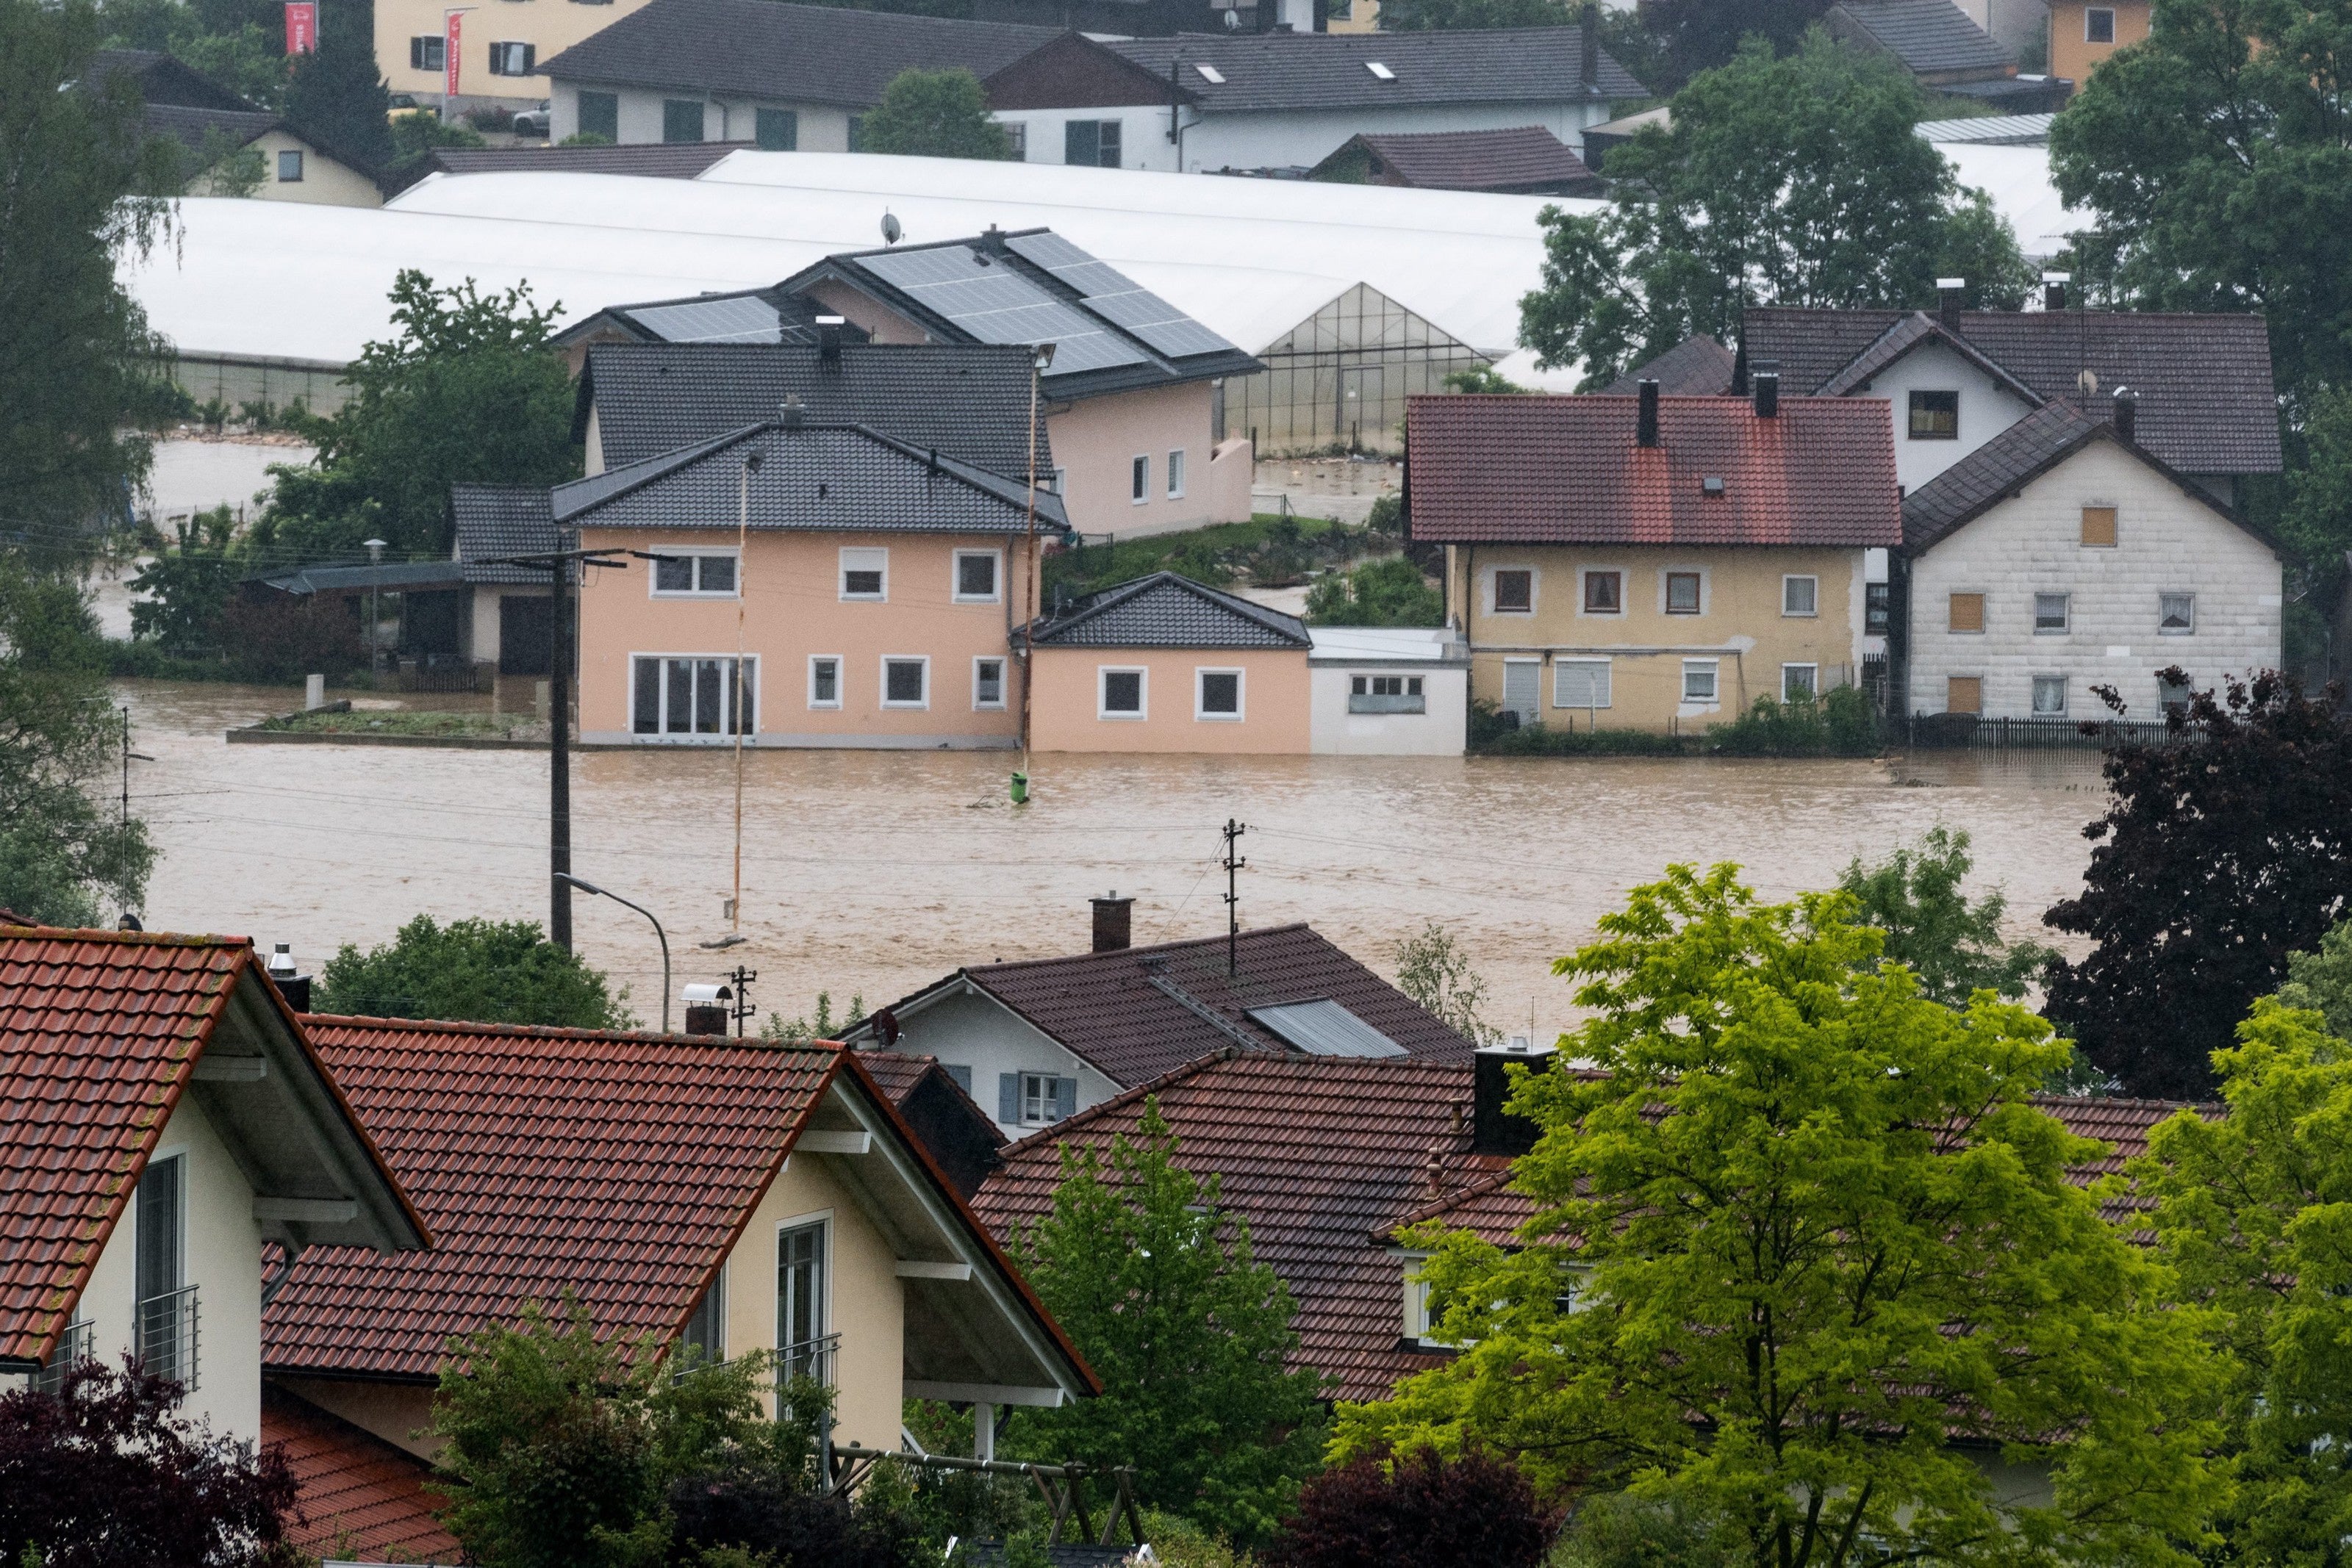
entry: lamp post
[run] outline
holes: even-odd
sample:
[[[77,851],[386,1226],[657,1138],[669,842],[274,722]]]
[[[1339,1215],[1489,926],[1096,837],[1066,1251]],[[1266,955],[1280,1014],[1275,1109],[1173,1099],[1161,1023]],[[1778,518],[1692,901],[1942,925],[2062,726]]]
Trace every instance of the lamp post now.
[[[383,552],[388,542],[379,538],[363,541],[363,547],[368,550],[372,570],[368,643],[371,659],[370,670],[372,677],[380,669],[380,568]]]
[[[658,919],[643,906],[567,872],[553,873],[555,881],[591,895],[607,897],[645,916],[653,925],[661,947],[664,969],[662,990],[662,1032],[666,1035],[669,1032],[670,1014],[671,966],[666,934]]]

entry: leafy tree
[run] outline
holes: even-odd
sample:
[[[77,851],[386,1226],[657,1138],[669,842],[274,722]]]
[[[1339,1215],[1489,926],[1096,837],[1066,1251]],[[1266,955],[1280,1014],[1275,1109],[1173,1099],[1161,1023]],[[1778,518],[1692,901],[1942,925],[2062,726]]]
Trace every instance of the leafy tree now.
[[[268,181],[268,168],[260,150],[215,128],[208,128],[196,146],[184,148],[182,186],[184,193],[232,198],[251,198]]]
[[[276,110],[282,102],[287,78],[280,5],[259,0],[102,0],[99,9],[107,32],[107,47],[151,50],[170,54],[218,84],[261,107]]]
[[[1433,627],[1444,624],[1443,598],[1411,560],[1400,556],[1373,560],[1345,572],[1328,572],[1318,579],[1309,591],[1306,618],[1315,625],[1373,627]]]
[[[862,120],[861,148],[869,152],[1000,161],[1012,157],[1012,144],[1006,129],[990,117],[985,90],[971,71],[962,68],[931,70],[917,68],[902,71],[887,84],[876,106]]]
[[[1824,16],[1834,0],[1652,0],[1640,10],[1644,29],[1655,39],[1660,63],[1655,74],[1641,78],[1661,93],[1676,90],[1696,74],[1728,64],[1747,38],[1760,38],[1777,53],[1791,53],[1801,47],[1806,32]]]
[[[1038,1295],[1103,1381],[1104,1396],[1052,1410],[1023,1409],[1013,1418],[1006,1448],[1034,1458],[1133,1464],[1137,1502],[1183,1514],[1249,1541],[1274,1528],[1301,1478],[1316,1469],[1321,1438],[1320,1374],[1285,1366],[1297,1344],[1288,1287],[1253,1254],[1246,1222],[1220,1209],[1218,1177],[1197,1178],[1176,1163],[1179,1145],[1154,1101],[1147,1101],[1135,1137],[1114,1136],[1108,1152],[1067,1143],[1052,1212],[1012,1239],[1016,1255]]]
[[[440,288],[421,271],[403,269],[391,291],[395,338],[368,344],[348,375],[354,394],[342,410],[313,426],[321,444],[313,466],[276,468],[274,490],[254,530],[255,548],[278,557],[351,555],[372,535],[387,539],[394,557],[446,558],[450,546],[446,496],[453,482],[549,486],[577,475],[581,456],[570,435],[573,392],[562,358],[551,343],[559,308],[533,306],[527,285],[485,296],[472,283]]]
[[[1539,1505],[1530,1484],[1515,1468],[1475,1451],[1449,1459],[1424,1450],[1391,1459],[1369,1455],[1325,1472],[1306,1484],[1297,1511],[1268,1553],[1273,1568],[1388,1568],[1399,1563],[1475,1564],[1483,1568],[1535,1568],[1545,1560],[1557,1515]]]
[[[1450,1365],[1404,1380],[1390,1404],[1344,1407],[1335,1458],[1391,1448],[1480,1447],[1515,1459],[1541,1490],[1570,1485],[1687,1508],[1721,1522],[1739,1558],[1763,1568],[1826,1568],[1882,1560],[2017,1565],[2093,1560],[2178,1564],[2226,1484],[2208,1455],[2217,1372],[2194,1313],[2168,1308],[2165,1271],[2100,1216],[2100,1199],[2067,1175],[2103,1146],[2072,1135],[2028,1098],[2065,1055],[2044,1022],[2018,1006],[1980,996],[1962,1013],[1923,997],[1907,969],[1876,967],[1885,941],[1839,893],[1760,905],[1728,867],[1675,867],[1601,922],[1602,939],[1555,965],[1592,1015],[1563,1046],[1603,1072],[1527,1076],[1510,1103],[1543,1130],[1514,1176],[1535,1207],[1515,1250],[1462,1233],[1422,1235],[1439,1334],[1464,1348]],[[2011,1463],[2050,1466],[2052,1503],[2003,1503],[1965,1444],[1996,1448]]]
[[[1921,995],[1949,1007],[1965,1009],[1976,990],[1990,990],[2006,1001],[2021,1000],[2030,983],[2056,954],[2054,950],[2030,941],[2009,944],[2000,935],[2007,900],[1997,888],[1971,903],[1961,887],[1973,864],[1969,832],[1937,826],[1914,845],[1896,849],[1885,861],[1868,867],[1855,858],[1841,876],[1838,888],[1856,900],[1858,920],[1885,933],[1883,960],[1910,967]]]
[[[1728,66],[1696,76],[1674,99],[1672,129],[1650,128],[1608,155],[1612,206],[1587,217],[1548,207],[1542,287],[1522,298],[1520,337],[1547,368],[1581,362],[1591,388],[1700,332],[1734,340],[1746,305],[1913,307],[1931,301],[1937,276],[1966,277],[1973,303],[2015,303],[2030,281],[2014,237],[1981,193],[1961,189],[1940,152],[1911,133],[1924,108],[1918,89],[1893,65],[1843,47],[1816,29],[1795,54],[1777,59],[1762,40],[1749,40]]]
[[[216,1436],[179,1413],[180,1385],[143,1372],[128,1356],[121,1373],[87,1360],[68,1370],[54,1394],[24,1387],[0,1396],[0,1562],[45,1568],[102,1568],[152,1563],[184,1568],[293,1568],[307,1560],[284,1542],[284,1518],[295,1506],[298,1487],[280,1450],[268,1448],[257,1456],[236,1439]]]
[[[595,1029],[633,1027],[636,1020],[625,1009],[627,991],[613,992],[606,976],[543,937],[539,923],[459,919],[441,927],[430,915],[419,915],[400,929],[394,943],[362,952],[353,944],[344,944],[322,969],[317,1000],[318,1011],[359,1016],[459,1019]]]
[[[331,151],[372,172],[389,163],[393,152],[388,119],[391,95],[377,69],[373,48],[372,5],[364,0],[322,0],[319,21],[319,37],[314,51],[297,59],[290,69],[281,107],[289,118],[325,143]]]
[[[236,521],[227,505],[196,514],[175,527],[175,538],[153,558],[127,585],[138,597],[131,608],[133,638],[155,642],[166,652],[180,658],[219,653],[222,623],[231,596],[249,565],[236,538]]]
[[[436,150],[446,147],[478,148],[488,144],[479,131],[461,122],[445,122],[436,115],[419,113],[406,115],[391,126],[391,160],[385,172],[392,182],[402,186],[412,183],[428,174]],[[598,139],[609,145],[609,139]]]
[[[1740,1559],[1725,1538],[1720,1523],[1677,1500],[1652,1500],[1618,1493],[1589,1497],[1580,1504],[1554,1560],[1556,1568],[1737,1568]]]
[[[153,856],[143,825],[91,798],[114,774],[124,733],[106,685],[98,628],[79,586],[58,578],[31,575],[17,564],[0,559],[0,906],[46,924],[80,927],[99,925],[100,899],[128,911],[140,907]]]
[[[2296,552],[2313,587],[2325,591],[2340,586],[2345,576],[2347,551],[2352,551],[2352,382],[2313,396],[2297,444],[2302,459],[2285,476],[2285,501],[2279,530]]]
[[[2315,1012],[2321,1016],[2327,1032],[2340,1040],[2352,1041],[2352,921],[2346,921],[2329,931],[2319,942],[2316,951],[2291,953],[2287,960],[2289,980],[2276,992],[2276,999],[2285,1007]]]
[[[1512,382],[1489,364],[1481,364],[1448,372],[1441,381],[1446,391],[1464,393],[1496,394],[1525,394],[1531,390]]]
[[[1397,988],[1475,1045],[1498,1042],[1502,1034],[1482,1017],[1486,998],[1486,982],[1472,967],[1466,953],[1449,930],[1431,919],[1422,932],[1400,944],[1396,954]]]
[[[2211,1092],[2210,1052],[2225,1048],[2253,1001],[2286,979],[2288,955],[2311,948],[2352,910],[2352,729],[2335,714],[2332,698],[2308,699],[2289,678],[2272,672],[2194,695],[2183,721],[2203,738],[2177,747],[2122,743],[2108,751],[2103,770],[2111,796],[2106,814],[2083,830],[2094,847],[2082,895],[2055,904],[2043,916],[2052,928],[2092,937],[2096,946],[2081,961],[2056,960],[2048,970],[2045,1011],[2072,1033],[2089,1060],[2140,1096],[2199,1099]],[[2176,667],[2160,678],[2186,682]]]
[[[1379,20],[1381,30],[1402,32],[1574,26],[1579,20],[1577,6],[1569,0],[1382,0]]]

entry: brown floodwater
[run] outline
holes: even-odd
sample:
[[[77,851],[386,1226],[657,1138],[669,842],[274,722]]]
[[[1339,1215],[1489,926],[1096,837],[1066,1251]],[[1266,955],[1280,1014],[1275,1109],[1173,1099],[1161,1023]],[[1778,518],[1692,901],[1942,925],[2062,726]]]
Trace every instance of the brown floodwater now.
[[[1397,943],[1433,919],[1457,935],[1489,984],[1493,1022],[1549,1037],[1572,1016],[1549,961],[1591,938],[1597,917],[1671,862],[1738,862],[1768,897],[1830,884],[1853,856],[1874,857],[1941,822],[1974,835],[1979,884],[2006,889],[2012,934],[2042,936],[2040,912],[2077,890],[2089,849],[2080,831],[2104,800],[2095,753],[1929,754],[1898,761],[1824,761],[1042,756],[1034,758],[1031,804],[1006,802],[1007,753],[772,751],[749,755],[744,811],[742,946],[721,956],[696,946],[725,934],[733,852],[733,758],[724,750],[580,752],[573,760],[574,872],[647,905],[668,928],[678,986],[746,963],[760,1009],[803,1012],[821,988],[877,1005],[965,964],[1075,952],[1088,941],[1088,894],[1132,894],[1138,944],[1223,933],[1220,828],[1230,816],[1246,824],[1239,906],[1245,925],[1305,920],[1376,969],[1391,974]],[[291,943],[308,968],[344,943],[381,943],[412,915],[545,919],[547,758],[538,751],[225,744],[225,730],[299,705],[288,689],[126,682],[120,691],[136,723],[131,797],[161,851],[147,904],[149,928],[226,932]],[[659,1016],[660,954],[645,921],[609,901],[575,896],[576,946],[625,986],[648,1022]]]

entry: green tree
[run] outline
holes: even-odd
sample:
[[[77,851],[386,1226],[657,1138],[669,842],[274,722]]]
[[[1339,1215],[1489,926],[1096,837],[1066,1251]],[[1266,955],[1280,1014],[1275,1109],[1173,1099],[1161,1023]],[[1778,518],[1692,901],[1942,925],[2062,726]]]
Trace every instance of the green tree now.
[[[1817,28],[1786,58],[1752,38],[1727,66],[1698,75],[1674,99],[1672,129],[1649,128],[1608,156],[1613,204],[1589,217],[1547,207],[1542,287],[1522,298],[1520,339],[1547,368],[1582,363],[1589,389],[1700,332],[1734,340],[1746,305],[1914,307],[1931,302],[1937,276],[1966,277],[1973,304],[2015,304],[2030,281],[2014,237],[1980,193],[1961,189],[1940,152],[1911,133],[1924,109],[1919,89],[1892,65],[1843,47]]]
[[[407,114],[391,127],[391,158],[385,172],[393,183],[404,186],[424,177],[429,171],[436,150],[446,147],[474,148],[487,146],[487,141],[478,131],[461,122],[445,122],[435,114]]]
[[[577,476],[582,459],[570,434],[573,395],[564,361],[550,341],[560,306],[540,308],[531,302],[528,285],[485,296],[472,283],[439,288],[422,271],[402,270],[392,291],[394,339],[368,344],[348,375],[354,394],[342,410],[314,426],[321,445],[312,466],[275,468],[275,486],[254,532],[255,548],[278,559],[353,554],[371,535],[388,540],[394,557],[446,558],[450,549],[446,497],[453,482],[547,486]]]
[[[1051,1410],[1022,1409],[1008,1430],[1008,1450],[1038,1459],[1133,1464],[1138,1502],[1183,1514],[1244,1542],[1264,1538],[1275,1526],[1321,1449],[1320,1374],[1285,1366],[1297,1346],[1294,1301],[1282,1280],[1253,1256],[1246,1222],[1220,1209],[1218,1178],[1197,1178],[1176,1163],[1179,1145],[1154,1101],[1147,1101],[1135,1137],[1115,1136],[1108,1151],[1067,1143],[1051,1213],[1013,1237],[1013,1250],[1038,1295],[1103,1381],[1104,1396]]]
[[[1472,966],[1467,954],[1450,931],[1431,919],[1420,933],[1400,944],[1396,952],[1397,988],[1475,1046],[1499,1042],[1502,1033],[1484,1019],[1487,984]]]
[[[2285,476],[2285,500],[2280,531],[2301,558],[2302,568],[2313,586],[2326,591],[2343,583],[2347,551],[2352,551],[2352,382],[2345,382],[2312,397],[2297,444],[2301,460]]]
[[[909,68],[899,73],[886,87],[877,105],[862,120],[861,148],[869,152],[965,159],[1006,160],[1013,154],[1007,130],[990,117],[985,90],[971,71],[961,68],[949,69]]]
[[[2179,1564],[2226,1485],[2208,1456],[2218,1372],[2195,1312],[2168,1306],[2165,1270],[2100,1215],[2100,1197],[2068,1178],[2103,1146],[2071,1134],[2029,1099],[2065,1054],[2044,1022],[2018,1006],[1980,996],[1962,1013],[1922,997],[1907,969],[1875,965],[1885,941],[1838,893],[1762,905],[1727,867],[1676,867],[1601,921],[1601,940],[1555,965],[1592,1015],[1563,1047],[1603,1071],[1527,1076],[1510,1103],[1543,1130],[1513,1177],[1535,1208],[1514,1249],[1461,1232],[1421,1236],[1439,1334],[1465,1348],[1450,1365],[1404,1380],[1390,1404],[1345,1407],[1335,1458],[1390,1446],[1482,1447],[1517,1459],[1544,1487],[1620,1492],[1721,1521],[1740,1559],[1760,1568],[1825,1568],[1893,1561],[2021,1565],[2089,1560]],[[1970,1446],[2051,1469],[2050,1504],[2002,1503]]]
[[[1971,903],[1962,887],[1973,863],[1969,832],[1938,826],[1927,831],[1916,845],[1897,848],[1885,861],[1867,866],[1858,858],[1848,864],[1837,885],[1855,900],[1857,919],[1884,932],[1883,960],[1909,966],[1922,996],[1948,1007],[1965,1009],[1976,990],[1990,990],[2005,1000],[2017,1001],[2056,951],[2033,942],[2006,943],[2000,933],[2007,901],[1997,888]]]
[[[264,0],[104,0],[100,6],[109,47],[157,51],[170,54],[223,87],[261,107],[273,110],[281,107],[288,78],[283,48],[282,4]]]
[[[393,943],[364,951],[345,943],[321,971],[316,1003],[319,1011],[356,1016],[459,1019],[595,1029],[626,1029],[637,1022],[625,1008],[626,989],[614,994],[604,974],[545,938],[538,923],[458,919],[444,926],[422,914],[401,928]]]
[[[137,597],[131,609],[133,639],[155,642],[168,653],[187,659],[220,653],[223,621],[231,595],[249,565],[236,536],[235,519],[227,505],[195,514],[175,527],[175,537],[127,585]]]
[[[1573,26],[1578,22],[1577,6],[1570,0],[1382,0],[1379,20],[1381,30],[1402,32]]]
[[[2277,1000],[2286,1007],[2320,1014],[2327,1032],[2340,1040],[2352,1041],[2352,919],[2338,925],[2322,937],[2315,951],[2292,953],[2287,959],[2288,981],[2276,992]]]
[[[1524,394],[1531,390],[1512,382],[1488,363],[1449,372],[1441,380],[1446,391],[1465,393],[1492,394]]]
[[[142,823],[92,797],[114,779],[124,732],[106,684],[97,626],[79,587],[59,577],[35,575],[15,561],[0,558],[0,906],[49,925],[89,926],[100,924],[101,902],[129,912],[140,909],[154,855]]]
[[[393,152],[388,120],[391,96],[376,68],[372,5],[365,0],[322,0],[316,50],[295,60],[284,91],[282,108],[287,116],[341,157],[373,173],[389,163]]]
[[[1345,572],[1328,572],[1318,578],[1309,591],[1306,618],[1314,625],[1374,627],[1433,627],[1444,624],[1443,598],[1412,561],[1400,556],[1373,560]]]
[[[1656,76],[1642,78],[1661,93],[1676,90],[1697,73],[1727,65],[1746,40],[1758,38],[1777,53],[1791,53],[1801,47],[1807,30],[1821,20],[1834,0],[1654,0],[1641,8],[1644,28],[1655,38],[1661,62]]]

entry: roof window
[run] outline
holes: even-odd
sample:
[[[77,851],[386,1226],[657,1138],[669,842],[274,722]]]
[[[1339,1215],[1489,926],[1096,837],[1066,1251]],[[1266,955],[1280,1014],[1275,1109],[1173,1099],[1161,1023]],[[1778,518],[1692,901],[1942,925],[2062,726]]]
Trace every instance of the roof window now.
[[[1311,1056],[1380,1058],[1406,1055],[1406,1049],[1337,1002],[1327,998],[1246,1009],[1245,1017],[1289,1044]]]
[[[1726,483],[1724,477],[1711,476],[1703,477],[1702,484],[1703,493],[1709,497],[1722,497],[1726,491]]]
[[[1225,78],[1221,71],[1213,65],[1196,62],[1192,68],[1202,78],[1213,85],[1224,85]]]
[[[1384,82],[1394,82],[1397,78],[1395,73],[1381,61],[1366,61],[1366,69],[1378,79]]]

